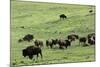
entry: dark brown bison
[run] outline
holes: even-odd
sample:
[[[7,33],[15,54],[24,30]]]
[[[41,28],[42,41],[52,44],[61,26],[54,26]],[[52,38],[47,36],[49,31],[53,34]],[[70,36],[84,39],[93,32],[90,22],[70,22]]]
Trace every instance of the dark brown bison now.
[[[88,42],[90,45],[94,45],[95,44],[95,40],[90,38],[89,40],[88,38]]]
[[[23,41],[28,41],[29,43],[32,39],[33,41],[34,36],[30,34],[28,34],[23,37],[23,38],[18,40],[19,43]]]
[[[93,11],[94,10],[89,10],[89,13],[92,13]]]
[[[23,37],[23,41],[28,41],[29,43],[32,39],[33,41],[34,36],[30,34],[28,34]]]
[[[88,34],[87,38],[88,36],[88,39],[96,35],[94,34],[96,33],[90,33],[92,34]]]
[[[71,46],[71,42],[68,40],[59,39],[58,44],[59,44],[59,48],[62,49],[64,48],[62,47],[68,48],[66,47]]]
[[[39,47],[43,47],[43,41],[39,40],[35,40],[34,42],[35,46]]]
[[[93,36],[94,41],[95,40],[95,36]]]
[[[47,41],[46,39],[46,46],[49,47],[49,45],[51,49],[53,47],[53,43],[52,39],[48,39]]]
[[[64,14],[61,14],[60,17],[60,19],[66,19],[68,17]]]
[[[90,33],[92,34],[88,34],[87,38],[88,36],[88,42],[90,45],[94,45],[95,43],[95,33]]]
[[[70,34],[72,35],[68,35],[67,38],[67,39],[71,41],[76,41],[74,40],[79,38],[79,36],[75,34]]]
[[[79,44],[82,43],[86,44],[87,38],[85,37],[80,37],[79,40]]]
[[[58,39],[50,39],[52,40],[52,44],[54,44],[54,45],[58,44]]]
[[[22,50],[22,54],[24,57],[28,56],[30,60],[31,59],[32,59],[34,55],[37,55],[37,59],[40,53],[42,59],[42,52],[41,48],[33,46],[28,46],[28,47]]]

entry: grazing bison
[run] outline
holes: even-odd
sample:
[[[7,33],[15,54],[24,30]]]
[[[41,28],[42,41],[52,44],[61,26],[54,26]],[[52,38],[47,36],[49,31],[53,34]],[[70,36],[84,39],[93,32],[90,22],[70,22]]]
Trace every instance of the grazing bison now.
[[[67,46],[71,46],[71,41],[67,40],[65,40],[67,45]]]
[[[62,47],[68,48],[66,47],[71,46],[71,42],[68,40],[59,39],[58,44],[59,44],[59,48],[62,49],[64,48]]]
[[[95,36],[93,36],[94,41],[95,40]]]
[[[89,13],[92,13],[93,11],[94,10],[89,10]]]
[[[66,19],[68,17],[66,15],[62,14],[60,15],[60,19]]]
[[[33,40],[34,37],[32,36],[34,35],[28,34],[24,36],[23,39],[25,41],[31,42],[29,41]]]
[[[90,45],[94,45],[95,43],[95,33],[90,33],[92,34],[88,34],[87,39],[88,37],[88,42]]]
[[[87,44],[86,43],[87,38],[85,37],[80,37],[79,41],[79,45],[81,43]]]
[[[52,44],[55,45],[58,43],[58,39],[52,39]]]
[[[49,45],[51,49],[53,47],[53,43],[52,40],[48,39],[50,40],[46,40],[46,46],[49,47]]]
[[[67,39],[71,41],[76,41],[74,40],[79,38],[79,36],[75,34],[70,34],[72,35],[68,35],[67,38]]]
[[[31,59],[32,59],[34,55],[37,55],[37,59],[40,53],[42,59],[42,52],[41,48],[33,46],[28,46],[27,48],[22,50],[22,54],[24,57],[28,56],[30,60]]]
[[[92,34],[88,34],[87,38],[88,36],[88,39],[96,35],[94,34],[96,33],[90,33]]]
[[[60,40],[57,39],[48,39],[50,40],[46,40],[46,46],[49,47],[50,45],[50,48],[53,48],[54,45],[58,45],[58,41]]]
[[[39,47],[43,47],[43,41],[37,40],[34,41],[35,46]]]
[[[91,38],[89,40],[88,38],[88,42],[90,45],[94,45],[95,44],[95,40]]]

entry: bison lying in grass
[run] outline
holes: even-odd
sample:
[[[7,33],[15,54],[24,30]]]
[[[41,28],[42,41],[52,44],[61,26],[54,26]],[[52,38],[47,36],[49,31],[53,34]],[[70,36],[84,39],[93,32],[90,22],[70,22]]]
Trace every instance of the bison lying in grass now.
[[[37,55],[37,59],[40,53],[42,59],[42,52],[41,48],[33,46],[28,46],[28,47],[22,50],[22,54],[24,57],[28,56],[30,60],[31,59],[32,59],[34,55]]]
[[[28,34],[24,36],[23,39],[25,41],[31,42],[29,41],[33,40],[34,37],[32,36],[34,35]]]
[[[18,40],[19,43],[23,41],[28,41],[29,43],[32,39],[33,41],[34,36],[30,34],[28,34],[23,37],[23,38]]]

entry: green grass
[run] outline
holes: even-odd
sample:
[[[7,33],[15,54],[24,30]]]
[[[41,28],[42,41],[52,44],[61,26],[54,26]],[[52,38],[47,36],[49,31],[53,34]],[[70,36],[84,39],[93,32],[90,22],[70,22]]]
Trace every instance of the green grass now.
[[[43,53],[43,59],[39,58],[40,59],[33,61],[35,60],[30,60],[26,58],[23,58],[22,53],[22,49],[25,48],[30,45],[34,45],[34,43],[32,42],[26,42],[18,43],[17,41],[25,35],[28,34],[33,34],[35,38],[35,39],[39,39],[43,40],[45,46],[45,41],[46,39],[55,38],[66,38],[67,35],[72,33],[73,31],[80,36],[87,36],[88,33],[95,32],[95,6],[87,5],[81,5],[63,4],[46,3],[28,2],[23,2],[15,1],[11,1],[11,65],[27,65],[42,64],[46,64],[61,63],[78,62],[91,61],[95,61],[94,55],[95,53],[94,49],[95,51],[95,46],[91,46],[85,47],[79,46],[79,45],[78,41],[73,42],[71,47],[70,47],[67,49],[61,50],[56,46],[55,45],[55,49],[51,49],[44,46],[42,49]],[[59,15],[62,14],[62,13],[68,16],[68,19],[62,20],[59,19]],[[92,9],[94,12],[90,14],[88,11]],[[20,28],[21,26],[25,26],[25,29]],[[61,32],[61,34],[58,33]]]

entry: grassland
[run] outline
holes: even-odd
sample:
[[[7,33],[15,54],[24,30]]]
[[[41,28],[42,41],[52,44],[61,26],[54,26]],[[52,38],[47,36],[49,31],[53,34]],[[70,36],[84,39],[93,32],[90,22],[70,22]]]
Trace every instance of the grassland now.
[[[79,46],[78,40],[74,42],[72,42],[72,46],[67,49],[61,50],[56,46],[54,48],[56,49],[51,49],[44,46],[42,49],[43,53],[43,59],[39,58],[38,60],[34,61],[35,60],[30,60],[27,58],[23,58],[22,53],[22,49],[25,48],[30,45],[34,45],[34,43],[32,42],[26,42],[18,43],[17,41],[25,35],[28,34],[33,34],[35,38],[35,39],[39,39],[43,40],[45,46],[45,41],[46,39],[55,38],[66,38],[67,35],[72,33],[73,32],[74,32],[80,36],[87,36],[88,33],[95,32],[95,6],[87,5],[80,5],[64,4],[46,3],[28,2],[11,1],[11,65],[27,65],[44,64],[62,63],[78,62],[91,61],[95,61],[95,46],[91,46],[85,47]],[[59,19],[59,15],[62,14],[64,14],[68,16],[68,19],[62,20]],[[89,10],[93,9],[93,13],[89,13]],[[24,26],[25,28],[23,29],[19,27]]]

